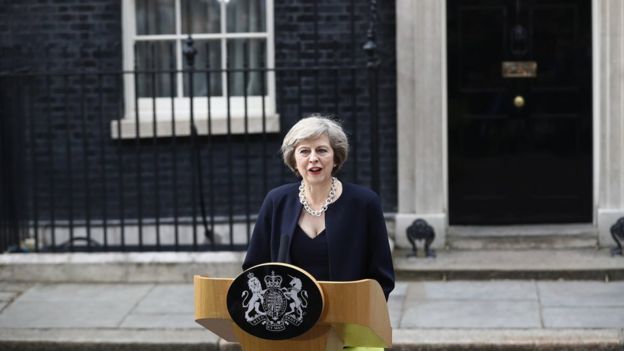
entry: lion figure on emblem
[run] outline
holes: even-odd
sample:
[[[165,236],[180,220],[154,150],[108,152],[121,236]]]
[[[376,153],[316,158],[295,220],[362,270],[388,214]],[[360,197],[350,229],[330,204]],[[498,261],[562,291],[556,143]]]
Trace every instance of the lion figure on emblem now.
[[[243,304],[243,308],[247,308],[245,315],[245,319],[249,322],[255,318],[250,316],[250,313],[255,310],[256,316],[261,315],[265,315],[266,313],[261,311],[259,308],[264,299],[263,295],[264,291],[262,287],[261,283],[258,278],[253,275],[251,272],[248,276],[249,278],[247,283],[249,288],[251,292],[251,297],[248,302],[246,300],[249,295],[249,291],[246,290],[242,292]]]
[[[291,289],[282,288],[287,299],[292,300],[289,304],[290,311],[288,311],[285,315],[295,314],[296,318],[299,320],[301,320],[303,316],[303,312],[302,307],[305,308],[307,307],[307,301],[308,295],[306,291],[302,291],[302,282],[299,278],[295,277],[289,275],[292,279],[289,284]]]

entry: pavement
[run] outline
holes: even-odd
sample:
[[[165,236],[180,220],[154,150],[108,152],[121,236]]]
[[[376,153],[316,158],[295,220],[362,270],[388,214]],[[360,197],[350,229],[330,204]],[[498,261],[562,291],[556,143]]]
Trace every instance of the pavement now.
[[[624,350],[624,280],[473,279],[469,280],[416,280],[400,279],[389,299],[388,305],[393,331],[393,350]],[[58,277],[55,282],[18,279],[19,267],[24,265],[23,257],[14,258],[22,264],[9,265],[7,258],[0,262],[0,272],[10,270],[12,279],[3,279],[0,283],[0,350],[86,351],[91,350],[238,350],[237,345],[220,339],[193,321],[193,284],[189,281],[174,282],[160,281],[143,282],[120,277],[117,282],[106,281],[105,268],[115,266],[105,259],[98,273],[91,267],[90,272],[103,278],[87,281]],[[416,258],[414,262],[425,266],[437,261]],[[37,256],[36,261],[47,267],[43,256]],[[56,262],[66,262],[59,256],[55,257]],[[89,255],[91,262],[98,256]],[[142,261],[134,256],[133,261]],[[137,270],[126,268],[126,272]]]

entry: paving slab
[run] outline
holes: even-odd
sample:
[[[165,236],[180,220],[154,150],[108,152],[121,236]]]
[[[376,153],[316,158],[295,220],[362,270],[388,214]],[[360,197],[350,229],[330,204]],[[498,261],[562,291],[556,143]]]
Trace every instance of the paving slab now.
[[[149,292],[138,304],[131,312],[131,314],[150,314],[155,313],[160,314],[164,314],[168,313],[193,315],[194,311],[194,288],[192,284],[157,284]]]
[[[577,281],[573,282],[537,282],[541,305],[546,306],[620,306],[624,307],[624,282],[582,282]]]
[[[131,300],[136,302],[145,296],[150,290],[154,288],[154,284],[97,284],[39,284],[26,291],[16,301],[77,301],[81,300],[90,301],[114,301]]]
[[[86,285],[74,284],[55,284],[51,285],[38,285],[28,290],[14,301],[0,313],[0,328],[92,328],[97,327],[110,328],[119,326],[125,317],[154,286],[150,284],[139,285],[135,284],[115,284],[111,285],[103,284]]]
[[[67,303],[61,303],[51,304],[48,302],[36,302],[26,301],[19,304],[14,304],[6,308],[0,315],[0,328],[79,328],[83,327],[88,328],[113,328],[119,326],[131,306],[126,303],[118,303],[113,301],[109,301],[98,303],[96,308],[94,302],[83,301]]]
[[[583,328],[587,329],[600,328],[624,328],[624,307],[549,307],[543,309],[542,313],[545,328]]]
[[[454,281],[450,282],[409,282],[403,304],[402,314],[398,327],[403,328],[541,328],[541,322],[539,316],[540,308],[537,297],[535,282],[509,281]]]
[[[394,329],[399,327],[405,300],[407,293],[408,283],[402,282],[397,282],[395,285],[395,288],[391,293],[388,300],[388,308],[391,325]]]
[[[494,329],[509,328],[541,328],[540,316],[538,303],[534,301],[504,301],[460,300],[430,301],[425,302],[419,301],[413,302],[407,299],[403,315],[400,324],[400,328],[468,328],[479,329],[490,328]]]
[[[410,298],[427,299],[480,300],[537,300],[537,290],[534,282],[530,281],[518,281],[508,280],[506,281],[459,281],[437,282],[415,282],[409,284]]]

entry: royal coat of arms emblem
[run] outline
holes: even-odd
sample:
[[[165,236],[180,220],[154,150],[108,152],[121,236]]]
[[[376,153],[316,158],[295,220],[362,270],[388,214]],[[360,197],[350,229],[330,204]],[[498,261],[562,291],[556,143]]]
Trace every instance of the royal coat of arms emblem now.
[[[315,325],[322,314],[324,302],[321,286],[314,279],[311,275],[298,267],[284,263],[266,263],[249,268],[235,279],[228,290],[227,300],[228,310],[233,321],[243,330],[255,336],[266,339],[279,340],[292,338],[304,333]]]
[[[268,331],[282,331],[289,325],[299,326],[303,320],[307,306],[308,292],[302,289],[302,284],[301,279],[290,275],[290,281],[287,287],[281,287],[283,278],[272,271],[270,275],[266,275],[263,280],[265,284],[264,288],[258,278],[252,272],[247,275],[247,283],[249,290],[242,291],[242,306],[245,310],[245,320],[252,325],[263,324]]]

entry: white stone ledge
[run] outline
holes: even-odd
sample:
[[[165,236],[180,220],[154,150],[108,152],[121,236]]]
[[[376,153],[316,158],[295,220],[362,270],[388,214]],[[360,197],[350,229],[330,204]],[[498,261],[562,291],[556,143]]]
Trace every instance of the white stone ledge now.
[[[45,253],[33,254],[6,254],[0,255],[0,280],[11,282],[31,282],[54,283],[60,282],[101,283],[128,282],[144,283],[155,282],[163,283],[168,282],[192,282],[194,275],[205,275],[215,277],[235,277],[242,271],[241,267],[245,252],[145,252],[130,252],[128,253],[71,253],[49,254]]]
[[[156,132],[154,134],[154,121],[149,118],[143,118],[139,120],[137,125],[137,120],[130,117],[119,120],[115,120],[111,121],[111,137],[114,139],[133,139],[137,137],[137,127],[138,125],[138,137],[143,138],[164,137],[174,137],[174,130],[171,119],[157,119],[155,123]],[[273,114],[264,117],[260,115],[250,115],[247,119],[247,128],[245,128],[245,120],[244,116],[238,115],[234,115],[229,118],[230,128],[229,134],[243,134],[276,133],[280,133],[279,115]],[[211,116],[211,129],[209,134],[208,121],[207,116],[198,114],[194,119],[198,135],[228,135],[228,117],[225,115]],[[175,128],[175,136],[183,137],[191,135],[191,121],[189,116],[186,114],[175,120],[174,124]]]

